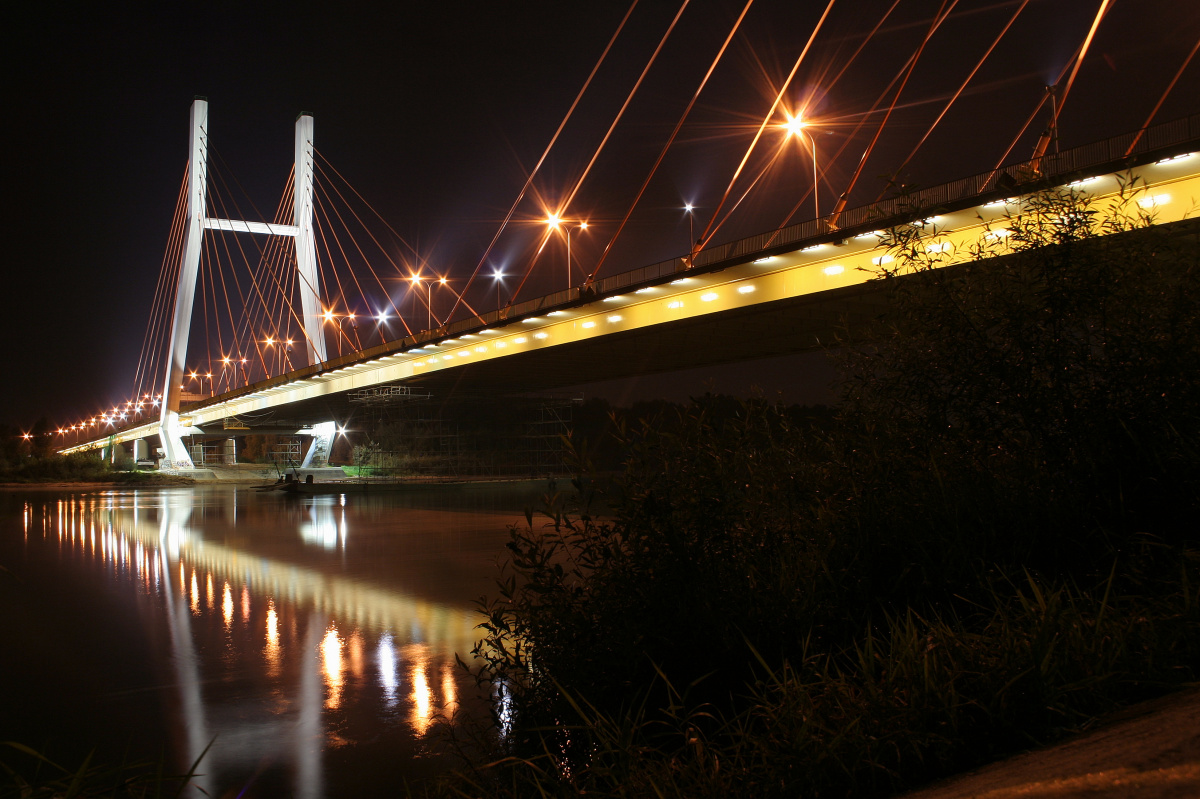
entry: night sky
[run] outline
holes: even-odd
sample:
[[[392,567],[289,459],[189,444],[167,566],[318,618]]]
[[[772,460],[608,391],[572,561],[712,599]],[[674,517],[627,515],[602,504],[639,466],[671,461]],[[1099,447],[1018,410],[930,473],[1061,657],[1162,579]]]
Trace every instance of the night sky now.
[[[43,414],[64,425],[128,397],[187,157],[188,107],[196,94],[209,98],[211,145],[259,207],[273,210],[289,174],[295,116],[314,114],[316,147],[432,267],[464,283],[626,11],[626,2],[517,2],[349,4],[315,3],[25,3],[7,11],[2,35],[5,68],[3,186],[5,367],[0,392],[0,421],[27,426]],[[612,253],[603,275],[683,254],[689,237],[683,203],[697,205],[696,228],[702,228],[823,9],[824,2],[757,1]],[[993,168],[1087,31],[1100,1],[1031,0],[963,95],[900,176],[907,184],[930,185]],[[837,160],[832,157],[916,47],[941,2],[903,0],[857,60],[849,57],[892,2],[837,0],[784,100],[819,121],[824,208],[843,190],[875,126],[868,123]],[[595,262],[744,3],[692,0],[568,213],[592,221],[593,231],[572,241],[580,264]],[[1118,0],[1100,28],[1060,119],[1061,146],[1073,146],[1140,127],[1200,35],[1200,4],[1183,0]],[[676,3],[642,0],[489,263],[512,272],[528,261],[542,211],[560,201],[584,167],[677,10]],[[930,42],[856,188],[850,207],[873,199],[982,55],[1021,3],[961,1]],[[782,157],[714,238],[719,241],[777,227],[811,184],[811,162],[799,151]],[[1157,123],[1200,111],[1200,64],[1196,58],[1158,112]],[[1028,158],[1049,111],[1028,128],[1009,159]],[[558,287],[539,274],[520,299]],[[473,296],[484,311],[495,306],[480,299],[492,292],[490,279]],[[811,216],[811,197],[794,221]]]

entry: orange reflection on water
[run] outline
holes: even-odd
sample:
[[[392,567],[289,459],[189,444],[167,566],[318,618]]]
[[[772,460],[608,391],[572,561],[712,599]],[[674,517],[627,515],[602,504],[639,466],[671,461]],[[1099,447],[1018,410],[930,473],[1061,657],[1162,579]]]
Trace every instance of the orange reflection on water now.
[[[423,735],[431,725],[433,716],[433,695],[427,679],[428,647],[424,645],[415,645],[408,648],[410,653],[409,659],[412,663],[411,680],[413,688],[412,697],[413,710],[412,719],[412,726],[418,735]]]
[[[319,646],[322,663],[322,672],[328,688],[328,694],[325,706],[331,709],[335,709],[340,705],[343,682],[343,675],[342,642],[337,633],[336,626],[331,625],[327,631]]]
[[[347,650],[350,670],[356,679],[362,679],[364,670],[363,647],[363,642],[362,637],[359,631],[355,630],[348,639],[347,644]]]
[[[206,607],[210,610],[212,610],[214,606],[214,595],[212,574],[209,572],[206,577]]]
[[[191,595],[190,606],[192,613],[198,615],[200,610],[199,601],[199,592],[196,572],[193,568],[191,576]]]
[[[275,677],[279,674],[281,652],[279,640],[278,619],[273,600],[269,599],[267,611],[267,634],[265,651],[268,667],[268,676]]]
[[[250,603],[250,595],[248,587],[243,585],[241,596],[241,614],[243,623],[247,623],[249,621],[251,608]]]
[[[450,663],[443,664],[442,676],[443,710],[449,715],[453,712],[454,708],[457,704],[457,698],[456,685],[454,681],[453,669]]]
[[[228,582],[226,581],[223,588],[223,596],[222,607],[225,627],[227,631],[230,629],[233,615],[233,604],[231,588]]]

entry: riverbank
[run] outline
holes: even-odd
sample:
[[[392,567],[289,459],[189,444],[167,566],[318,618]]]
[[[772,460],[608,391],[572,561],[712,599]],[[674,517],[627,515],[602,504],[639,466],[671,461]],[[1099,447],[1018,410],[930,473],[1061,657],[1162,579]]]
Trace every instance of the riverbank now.
[[[1090,730],[1055,746],[1023,753],[921,789],[903,794],[900,799],[1078,799],[1167,799],[1171,797],[1200,796],[1200,689],[1194,688],[1131,706],[1107,717]]]
[[[32,482],[0,482],[0,490],[51,490],[74,489],[90,490],[112,488],[190,486],[197,482],[189,477],[174,475],[140,472],[138,473],[118,473],[110,480],[98,480],[94,479],[77,481],[55,480]]]

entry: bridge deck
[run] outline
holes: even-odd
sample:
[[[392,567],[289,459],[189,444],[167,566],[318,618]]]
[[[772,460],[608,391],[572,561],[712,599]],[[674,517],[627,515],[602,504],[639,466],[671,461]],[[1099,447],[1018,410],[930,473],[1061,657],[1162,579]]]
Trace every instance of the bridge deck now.
[[[1134,175],[1148,196],[1161,198],[1154,208],[1158,224],[1176,223],[1189,217],[1200,193],[1200,119],[1200,114],[1145,137],[1137,155],[1112,157],[1133,138],[1120,138],[1057,155],[1058,174],[1018,184],[1016,175],[1030,175],[1029,164],[974,177],[845,214],[839,230],[829,231],[819,219],[701,252],[690,269],[681,258],[616,275],[595,284],[590,291],[564,291],[293,372],[201,401],[181,411],[184,420],[195,426],[218,424],[231,417],[260,416],[274,424],[347,418],[349,391],[401,383],[441,396],[457,392],[517,393],[546,391],[587,382],[779,355],[829,345],[840,332],[852,332],[881,313],[883,300],[871,278],[887,254],[878,231],[905,224],[924,224],[946,248],[945,265],[969,261],[969,248],[1008,212],[1005,200],[1053,186],[1071,185],[1104,203],[1119,195],[1121,182]],[[71,451],[158,435],[157,419],[63,450]]]

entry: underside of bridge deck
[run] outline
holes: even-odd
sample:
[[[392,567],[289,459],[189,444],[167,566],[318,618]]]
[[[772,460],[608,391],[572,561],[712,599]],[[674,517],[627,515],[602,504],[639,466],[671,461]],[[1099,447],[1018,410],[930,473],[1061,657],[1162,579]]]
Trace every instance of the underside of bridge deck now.
[[[846,338],[855,336],[884,312],[887,303],[880,285],[860,285],[596,338],[562,347],[548,347],[500,359],[481,361],[402,381],[419,395],[429,395],[435,403],[505,395],[549,394],[583,384],[750,361],[831,348]],[[243,419],[252,429],[261,426],[299,426],[321,420],[352,418],[360,406],[347,392],[294,403],[253,420]]]

